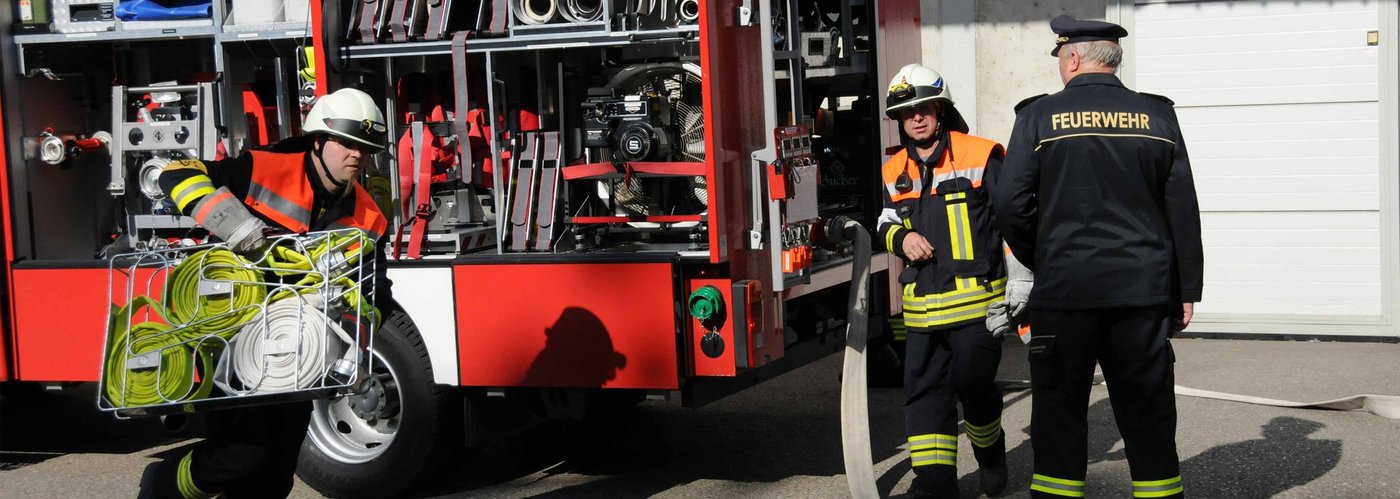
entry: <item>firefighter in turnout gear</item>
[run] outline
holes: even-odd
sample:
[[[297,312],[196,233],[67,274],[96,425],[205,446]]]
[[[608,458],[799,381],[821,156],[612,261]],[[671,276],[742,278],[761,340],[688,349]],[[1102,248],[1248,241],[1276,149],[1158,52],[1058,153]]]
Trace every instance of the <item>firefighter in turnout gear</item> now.
[[[172,162],[160,176],[161,187],[180,210],[236,251],[248,253],[259,251],[267,245],[264,231],[270,227],[295,233],[348,228],[361,228],[378,242],[374,302],[381,311],[391,306],[384,254],[388,221],[367,191],[357,182],[363,167],[371,164],[373,154],[384,149],[386,130],[384,117],[371,97],[356,89],[343,89],[320,98],[309,111],[303,129],[306,135],[281,141],[266,151],[253,151],[231,159],[208,162],[189,160]],[[154,463],[147,468],[141,480],[141,497],[286,497],[292,488],[299,451],[310,420],[312,405],[310,401],[209,412],[207,437],[188,452]]]
[[[1130,466],[1134,498],[1180,497],[1183,491],[1175,439],[1174,356],[1168,338],[1188,324],[1202,293],[1203,259],[1198,204],[1188,157],[1171,100],[1130,90],[1114,75],[1123,55],[1117,40],[1128,35],[1120,25],[1060,16],[1050,24],[1058,36],[1054,51],[1065,88],[1056,94],[1028,99],[1019,105],[1005,164],[993,193],[1000,226],[1014,254],[1036,273],[1029,303],[1031,328],[1030,357],[1033,394],[1031,440],[1035,455],[1031,491],[1035,497],[1084,497],[1087,453],[1087,409],[1095,364],[1101,365]]]
[[[907,340],[905,356],[905,416],[911,463],[916,474],[910,496],[957,497],[958,402],[964,409],[964,427],[979,465],[982,490],[989,495],[1000,494],[1006,483],[1005,438],[1001,427],[1002,395],[994,382],[1001,355],[1001,342],[985,326],[988,305],[1002,299],[1006,282],[1001,238],[994,226],[986,187],[1003,159],[1003,148],[996,142],[970,135],[942,77],[934,70],[915,63],[899,69],[890,83],[886,101],[887,116],[900,123],[904,147],[881,167],[886,196],[877,231],[889,251],[903,258],[907,264],[898,277],[903,289],[903,317]]]

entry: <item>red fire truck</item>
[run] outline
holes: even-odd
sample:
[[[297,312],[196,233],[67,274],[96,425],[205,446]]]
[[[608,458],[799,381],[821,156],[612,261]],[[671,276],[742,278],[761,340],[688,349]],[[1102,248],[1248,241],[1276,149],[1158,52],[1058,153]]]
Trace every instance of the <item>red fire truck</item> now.
[[[447,447],[479,441],[497,403],[516,400],[545,416],[575,415],[592,404],[678,396],[685,405],[699,406],[837,350],[841,343],[853,257],[817,246],[821,220],[843,214],[871,226],[880,207],[879,165],[898,132],[882,115],[884,84],[892,70],[920,58],[918,1],[910,0],[385,0],[274,2],[214,0],[203,16],[126,18],[113,0],[50,0],[43,17],[6,9],[1,38],[0,208],[3,212],[4,331],[0,338],[0,383],[96,382],[111,294],[106,259],[118,253],[191,244],[206,236],[152,185],[162,166],[175,159],[220,157],[295,135],[308,99],[350,85],[382,97],[394,142],[364,181],[394,221],[389,273],[396,302],[374,343],[375,373],[364,393],[318,401],[298,472],[306,482],[327,494],[385,496],[430,478]],[[891,312],[890,255],[871,258],[876,315]]]

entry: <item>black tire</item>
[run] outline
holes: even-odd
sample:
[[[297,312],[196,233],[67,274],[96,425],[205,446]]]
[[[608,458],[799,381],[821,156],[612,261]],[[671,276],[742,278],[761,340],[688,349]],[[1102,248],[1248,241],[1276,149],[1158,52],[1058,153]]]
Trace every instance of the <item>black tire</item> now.
[[[303,444],[298,466],[298,476],[311,487],[330,497],[387,497],[399,495],[435,477],[460,445],[460,403],[449,390],[434,383],[427,349],[415,326],[405,313],[395,310],[387,318],[374,340],[375,365],[372,374],[383,400],[366,413],[365,398],[344,397],[316,402],[307,437]]]

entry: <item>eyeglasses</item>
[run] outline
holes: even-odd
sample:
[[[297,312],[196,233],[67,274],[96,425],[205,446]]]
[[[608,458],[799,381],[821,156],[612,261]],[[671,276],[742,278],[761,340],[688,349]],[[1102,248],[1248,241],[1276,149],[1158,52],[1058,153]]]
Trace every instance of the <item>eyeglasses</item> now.
[[[939,105],[934,102],[925,101],[909,107],[902,108],[898,110],[900,120],[908,120],[920,115],[925,116],[932,116],[936,117],[939,113]]]

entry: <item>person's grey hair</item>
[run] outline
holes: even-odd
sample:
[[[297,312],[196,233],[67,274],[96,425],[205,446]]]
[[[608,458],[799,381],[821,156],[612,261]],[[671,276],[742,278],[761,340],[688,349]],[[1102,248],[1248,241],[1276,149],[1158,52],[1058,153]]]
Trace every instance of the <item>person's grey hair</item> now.
[[[1079,54],[1082,61],[1116,70],[1122,62],[1123,51],[1119,44],[1108,40],[1077,42],[1070,45],[1070,49]]]

